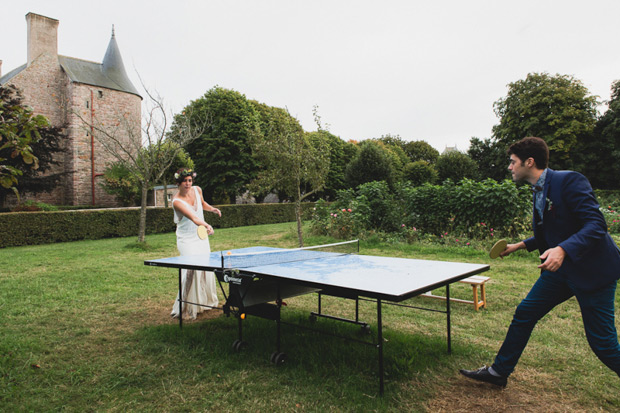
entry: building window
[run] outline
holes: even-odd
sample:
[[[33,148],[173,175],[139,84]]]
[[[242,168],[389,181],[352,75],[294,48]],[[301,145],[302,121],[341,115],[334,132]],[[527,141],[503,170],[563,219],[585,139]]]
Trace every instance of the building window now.
[[[89,108],[89,104],[90,104],[88,100],[86,100],[86,108]]]
[[[98,92],[98,96],[99,98],[103,98],[103,93],[100,89]]]

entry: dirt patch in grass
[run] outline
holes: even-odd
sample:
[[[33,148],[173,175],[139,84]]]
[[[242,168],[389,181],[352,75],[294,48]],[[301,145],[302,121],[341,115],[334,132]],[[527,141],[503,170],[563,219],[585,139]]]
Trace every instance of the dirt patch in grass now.
[[[530,412],[583,412],[591,410],[579,404],[577,400],[557,390],[562,386],[555,377],[530,369],[524,371],[516,371],[510,378],[506,389],[483,383],[479,383],[464,377],[454,377],[445,384],[434,399],[427,404],[428,411],[437,412]]]

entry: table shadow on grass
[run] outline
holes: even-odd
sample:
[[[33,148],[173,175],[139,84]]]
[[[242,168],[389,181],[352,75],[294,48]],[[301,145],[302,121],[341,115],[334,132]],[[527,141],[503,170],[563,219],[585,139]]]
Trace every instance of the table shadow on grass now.
[[[276,348],[276,322],[249,316],[244,322],[243,339],[249,344],[240,351],[234,351],[232,344],[238,338],[237,319],[225,316],[196,323],[186,324],[181,330],[177,324],[147,326],[136,333],[145,357],[165,358],[169,364],[179,366],[208,365],[211,373],[235,376],[242,380],[247,371],[267,371],[266,380],[294,382],[298,388],[328,389],[345,386],[348,390],[377,394],[379,386],[378,355],[376,345],[367,345],[337,337],[332,335],[348,337],[359,340],[376,342],[376,326],[372,324],[370,334],[364,332],[360,327],[330,320],[309,321],[307,313],[295,312],[287,315],[284,321],[305,327],[282,325],[281,350],[288,355],[284,364],[277,366],[271,363],[269,358]],[[450,369],[454,361],[448,352],[445,335],[426,335],[391,329],[384,325],[384,357],[386,392],[391,388],[412,380],[432,380],[438,369]],[[321,332],[309,330],[305,328],[317,329]]]

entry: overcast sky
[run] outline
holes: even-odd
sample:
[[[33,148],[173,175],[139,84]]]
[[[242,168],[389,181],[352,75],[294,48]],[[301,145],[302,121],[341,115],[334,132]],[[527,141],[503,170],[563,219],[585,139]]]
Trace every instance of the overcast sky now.
[[[609,99],[611,82],[620,79],[620,1],[470,0],[433,1],[397,0],[217,0],[107,0],[102,2],[58,0],[6,2],[0,15],[0,57],[3,75],[26,62],[26,13],[32,12],[59,20],[58,37],[59,54],[101,63],[114,25],[117,40],[128,74],[139,89],[138,72],[148,88],[158,91],[172,111],[178,111],[216,85],[243,93],[247,97],[272,106],[287,107],[307,131],[316,130],[311,109],[317,104],[323,124],[328,124],[330,131],[344,139],[362,140],[389,134],[408,140],[425,140],[441,152],[448,145],[466,151],[471,137],[488,138],[498,120],[493,113],[493,103],[506,95],[508,83],[523,79],[532,71],[573,75],[603,101]]]

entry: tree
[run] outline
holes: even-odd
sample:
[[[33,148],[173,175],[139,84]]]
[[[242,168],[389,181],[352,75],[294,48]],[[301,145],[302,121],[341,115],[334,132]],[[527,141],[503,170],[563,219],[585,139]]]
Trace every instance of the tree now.
[[[483,180],[490,177],[498,182],[508,178],[507,159],[507,146],[500,142],[489,139],[482,140],[475,137],[470,138],[470,146],[467,153],[471,159],[475,161],[478,167],[478,179]]]
[[[0,85],[0,186],[15,193],[19,200],[18,177],[23,175],[24,169],[35,170],[39,167],[39,161],[33,152],[32,145],[41,138],[40,130],[49,127],[49,123],[43,115],[34,115],[31,109],[22,105],[21,93],[14,85]]]
[[[103,183],[101,183],[101,187],[109,194],[115,196],[120,203],[124,206],[134,206],[139,198],[140,196],[140,185],[134,174],[132,172],[127,166],[125,162],[116,162],[107,166],[103,174]]]
[[[191,113],[191,122],[208,122],[208,126],[197,139],[188,144],[185,148],[194,162],[198,173],[196,184],[202,187],[205,200],[210,203],[220,204],[234,202],[235,196],[243,193],[256,174],[257,166],[256,160],[252,155],[248,134],[254,123],[258,121],[258,114],[255,105],[238,92],[216,86],[208,91],[204,96],[190,103],[185,109],[186,113]]]
[[[395,182],[395,173],[393,164],[389,153],[381,143],[373,140],[369,140],[361,142],[359,152],[351,161],[347,166],[345,172],[346,179],[351,187],[356,187],[361,184],[374,181],[385,181],[391,185]]]
[[[620,80],[613,82],[611,89],[611,99],[608,103],[608,110],[600,117],[595,126],[592,138],[583,142],[578,151],[580,168],[588,177],[593,187],[600,189],[620,189],[620,182],[618,178],[620,175]]]
[[[415,186],[419,186],[425,183],[433,184],[437,181],[438,173],[432,165],[426,161],[422,160],[417,161],[408,163],[404,168],[404,177]]]
[[[292,194],[296,207],[297,228],[299,245],[303,247],[302,217],[301,202],[323,187],[329,170],[328,144],[322,139],[311,139],[309,134],[305,133],[297,120],[289,114],[287,110],[278,108],[271,108],[268,120],[263,118],[262,127],[257,124],[252,131],[252,144],[253,152],[263,166],[252,184],[253,191],[263,192],[275,189],[282,189],[288,194]]]
[[[141,201],[138,242],[145,243],[147,195],[149,188],[167,172],[183,146],[193,142],[202,134],[206,127],[206,119],[192,117],[191,109],[187,109],[174,117],[175,123],[175,129],[169,133],[168,129],[170,116],[167,111],[160,96],[152,93],[145,88],[147,99],[143,104],[145,108],[141,125],[140,119],[134,119],[126,113],[116,113],[117,121],[110,124],[103,124],[95,118],[93,124],[79,113],[75,113],[81,120],[86,128],[92,127],[95,131],[95,138],[102,144],[103,148],[128,170],[132,178],[138,181],[140,185]],[[168,145],[168,137],[179,145]]]
[[[323,198],[327,200],[334,200],[338,191],[347,188],[345,176],[345,169],[350,159],[348,155],[347,147],[354,145],[347,142],[325,130],[316,131],[308,133],[308,137],[311,141],[313,146],[317,147],[324,143],[328,146],[327,153],[329,157],[329,169],[324,187],[321,191],[315,193],[315,198]]]
[[[550,149],[552,167],[559,169],[573,169],[573,163],[571,157],[579,142],[589,138],[595,125],[597,103],[596,96],[591,96],[585,86],[579,81],[568,75],[559,75],[551,76],[545,73],[529,73],[526,78],[509,84],[507,96],[494,103],[494,112],[501,122],[493,127],[493,138],[497,142],[507,146],[527,136],[536,136],[545,139]]]
[[[458,151],[451,151],[439,156],[435,165],[439,176],[439,180],[443,182],[448,179],[452,180],[453,182],[457,182],[465,178],[473,179],[476,175],[477,171],[477,165],[470,157],[463,153]]]
[[[436,162],[439,156],[439,152],[429,144],[423,140],[419,141],[406,142],[403,147],[403,149],[409,158],[413,162],[420,161],[425,161],[432,165]]]

